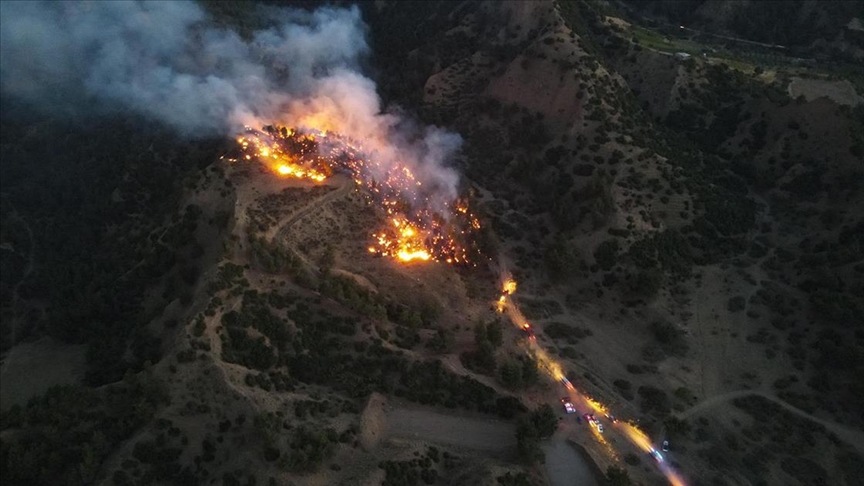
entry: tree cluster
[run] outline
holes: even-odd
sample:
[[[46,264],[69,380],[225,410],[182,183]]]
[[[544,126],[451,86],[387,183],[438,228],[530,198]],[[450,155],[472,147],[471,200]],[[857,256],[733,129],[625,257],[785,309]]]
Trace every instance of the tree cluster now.
[[[545,404],[528,414],[521,417],[518,423],[516,432],[517,440],[517,449],[520,459],[529,465],[543,460],[543,453],[540,445],[540,441],[551,436],[557,428],[558,423],[558,419],[552,407],[547,404]]]

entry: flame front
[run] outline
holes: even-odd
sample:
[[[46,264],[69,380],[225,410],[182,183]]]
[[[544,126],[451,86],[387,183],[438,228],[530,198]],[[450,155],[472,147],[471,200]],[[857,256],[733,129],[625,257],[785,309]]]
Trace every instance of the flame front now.
[[[304,161],[302,157],[311,151],[304,148],[301,143],[299,152],[282,145],[277,138],[266,136],[262,133],[247,129],[247,136],[238,137],[237,141],[243,152],[243,159],[248,160],[256,159],[270,168],[279,175],[283,176],[322,182],[328,178],[330,170],[319,170],[314,167],[314,161]],[[314,142],[314,138],[305,137],[307,142]],[[293,130],[289,134],[294,135]],[[284,135],[288,136],[287,130]]]
[[[331,132],[303,131],[281,127],[269,126],[260,131],[247,128],[245,135],[237,139],[242,156],[228,160],[259,160],[280,176],[323,182],[336,171],[348,172],[357,185],[363,188],[370,201],[382,209],[389,223],[380,231],[372,234],[373,244],[368,249],[368,253],[395,258],[399,262],[435,261],[458,264],[470,263],[479,251],[467,242],[471,234],[480,228],[480,222],[468,209],[467,203],[461,200],[440,202],[432,201],[432,194],[406,165],[399,162],[384,164],[373,156],[368,156],[359,143]]]
[[[391,218],[392,230],[373,235],[376,239],[377,243],[377,247],[370,247],[370,252],[375,253],[379,253],[385,256],[394,256],[401,261],[406,262],[417,260],[425,261],[429,260],[433,257],[426,248],[424,239],[416,227],[410,222],[403,218]]]

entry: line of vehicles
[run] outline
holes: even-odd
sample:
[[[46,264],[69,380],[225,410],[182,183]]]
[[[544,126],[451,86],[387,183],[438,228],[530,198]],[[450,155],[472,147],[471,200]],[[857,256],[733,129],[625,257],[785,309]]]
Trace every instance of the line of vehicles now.
[[[596,428],[599,433],[603,433],[604,429],[602,423],[597,419],[593,413],[579,414],[571,400],[567,397],[562,397],[560,400],[566,414],[572,414],[576,413],[576,422],[581,424],[583,419],[589,423],[592,427]],[[614,416],[606,415],[614,424],[615,421]],[[565,377],[562,381],[567,379]]]
[[[603,425],[597,417],[592,413],[580,414],[569,397],[566,396],[559,399],[567,415],[576,414],[576,420],[580,425],[584,419],[588,424],[596,429],[598,433],[603,433],[604,429]],[[668,440],[663,440],[661,446],[662,452],[653,447],[650,448],[649,453],[659,464],[665,461],[663,453],[669,452],[669,444]],[[574,389],[573,384],[565,377],[561,377],[562,384],[570,390]],[[615,424],[618,420],[614,415],[606,413],[604,417],[611,423]]]
[[[586,413],[584,417],[592,427],[594,427],[597,431],[597,432],[603,434],[604,430],[602,423],[594,416],[594,414]]]
[[[526,322],[522,326],[522,331],[524,332],[528,339],[532,341],[536,341],[536,336],[530,324]]]
[[[596,416],[592,413],[580,413],[577,409],[572,400],[568,396],[560,397],[560,402],[564,410],[566,415],[575,414],[576,422],[581,424],[583,419],[601,435],[604,431],[604,426]],[[660,447],[661,450],[657,450],[653,445],[648,444],[648,453],[659,465],[665,463],[664,453],[669,452],[669,444],[668,440],[663,440]],[[523,320],[520,330],[523,332],[527,340],[534,341],[537,339],[531,324]],[[549,369],[555,374],[560,375],[560,382],[564,385],[567,390],[575,392],[575,387],[566,377],[562,376],[560,371]],[[673,475],[673,479],[678,477],[664,465],[659,466],[666,476]],[[614,415],[608,413],[604,413],[605,418],[613,424],[619,421]],[[676,479],[672,484],[683,484],[680,480]],[[509,291],[505,290],[505,295],[510,295]],[[502,295],[501,302],[506,299]],[[501,307],[499,304],[499,312],[502,312]]]

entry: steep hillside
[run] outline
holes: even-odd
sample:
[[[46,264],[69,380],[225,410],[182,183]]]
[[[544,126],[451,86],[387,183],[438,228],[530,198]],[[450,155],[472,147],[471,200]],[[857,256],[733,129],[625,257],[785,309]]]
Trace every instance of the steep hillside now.
[[[671,22],[719,34],[731,35],[752,41],[789,46],[810,45],[817,41],[831,41],[849,34],[848,28],[853,19],[864,16],[864,10],[860,4],[839,0],[820,1],[812,0],[772,1],[704,1],[684,2],[661,0],[638,1],[622,0],[627,7]]]
[[[388,113],[453,130],[464,142],[453,164],[461,178],[457,188],[477,218],[472,248],[481,250],[475,266],[396,260],[369,248],[392,217],[347,170],[316,181],[288,178],[278,169],[237,155],[236,140],[180,138],[166,127],[122,112],[69,124],[3,96],[0,209],[0,326],[5,373],[36,359],[33,383],[17,379],[0,415],[0,461],[10,484],[375,484],[559,484],[565,471],[583,470],[589,483],[599,468],[641,484],[658,484],[663,473],[644,452],[668,438],[667,464],[693,484],[856,484],[864,469],[864,382],[864,186],[864,105],[857,102],[854,79],[829,79],[820,66],[756,65],[711,50],[696,37],[666,39],[645,16],[663,16],[763,42],[788,42],[784,35],[819,11],[802,49],[824,40],[841,45],[848,33],[832,34],[855,8],[801,1],[779,18],[777,31],[760,38],[743,19],[758,2],[645,2],[632,8],[596,0],[375,2],[359,5],[368,28],[368,66]],[[245,36],[271,25],[280,1],[255,9],[242,2],[205,2],[210,21]],[[598,412],[615,410],[606,434],[565,414],[558,402],[563,390],[578,390]],[[846,94],[822,98],[813,84],[794,100],[796,78],[845,86]],[[499,289],[509,275],[519,291]],[[559,468],[576,457],[585,467]],[[312,12],[315,4],[287,2]]]
[[[506,3],[457,7],[436,13],[439,30],[402,46],[418,68],[413,93],[422,88],[422,103],[414,97],[396,99],[418,104],[429,116],[457,129],[467,139],[465,170],[475,184],[495,196],[486,207],[505,250],[533,297],[533,317],[573,365],[575,380],[651,410],[648,391],[638,400],[630,390],[657,387],[668,406],[652,412],[660,420],[699,401],[737,390],[760,389],[804,410],[859,430],[864,416],[852,397],[861,392],[856,378],[862,371],[862,228],[861,153],[862,111],[825,100],[790,100],[779,69],[775,81],[710,60],[674,56],[639,44],[625,23],[593,2]],[[594,332],[584,343],[565,337],[581,325]],[[512,22],[533,8],[528,29]],[[831,475],[831,457],[820,459],[823,474]],[[376,26],[387,25],[387,7],[383,7]],[[761,476],[754,468],[738,480]]]

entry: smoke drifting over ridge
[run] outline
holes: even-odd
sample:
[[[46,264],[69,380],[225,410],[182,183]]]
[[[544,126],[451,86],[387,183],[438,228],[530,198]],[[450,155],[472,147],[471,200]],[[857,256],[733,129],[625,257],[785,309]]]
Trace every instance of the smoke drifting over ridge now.
[[[334,131],[362,142],[365,148],[384,161],[400,160],[413,169],[427,190],[435,190],[443,200],[455,198],[458,175],[444,164],[461,146],[461,137],[436,127],[422,126],[397,113],[384,113],[374,82],[360,73],[359,61],[370,52],[365,36],[366,27],[357,8],[320,8],[312,12],[284,9],[267,10],[274,27],[254,32],[247,42],[233,31],[208,25],[206,12],[193,2],[100,2],[0,2],[0,85],[4,94],[23,98],[41,109],[67,114],[127,108],[175,127],[180,133],[191,136],[239,133],[244,125],[256,127],[272,123]]]

